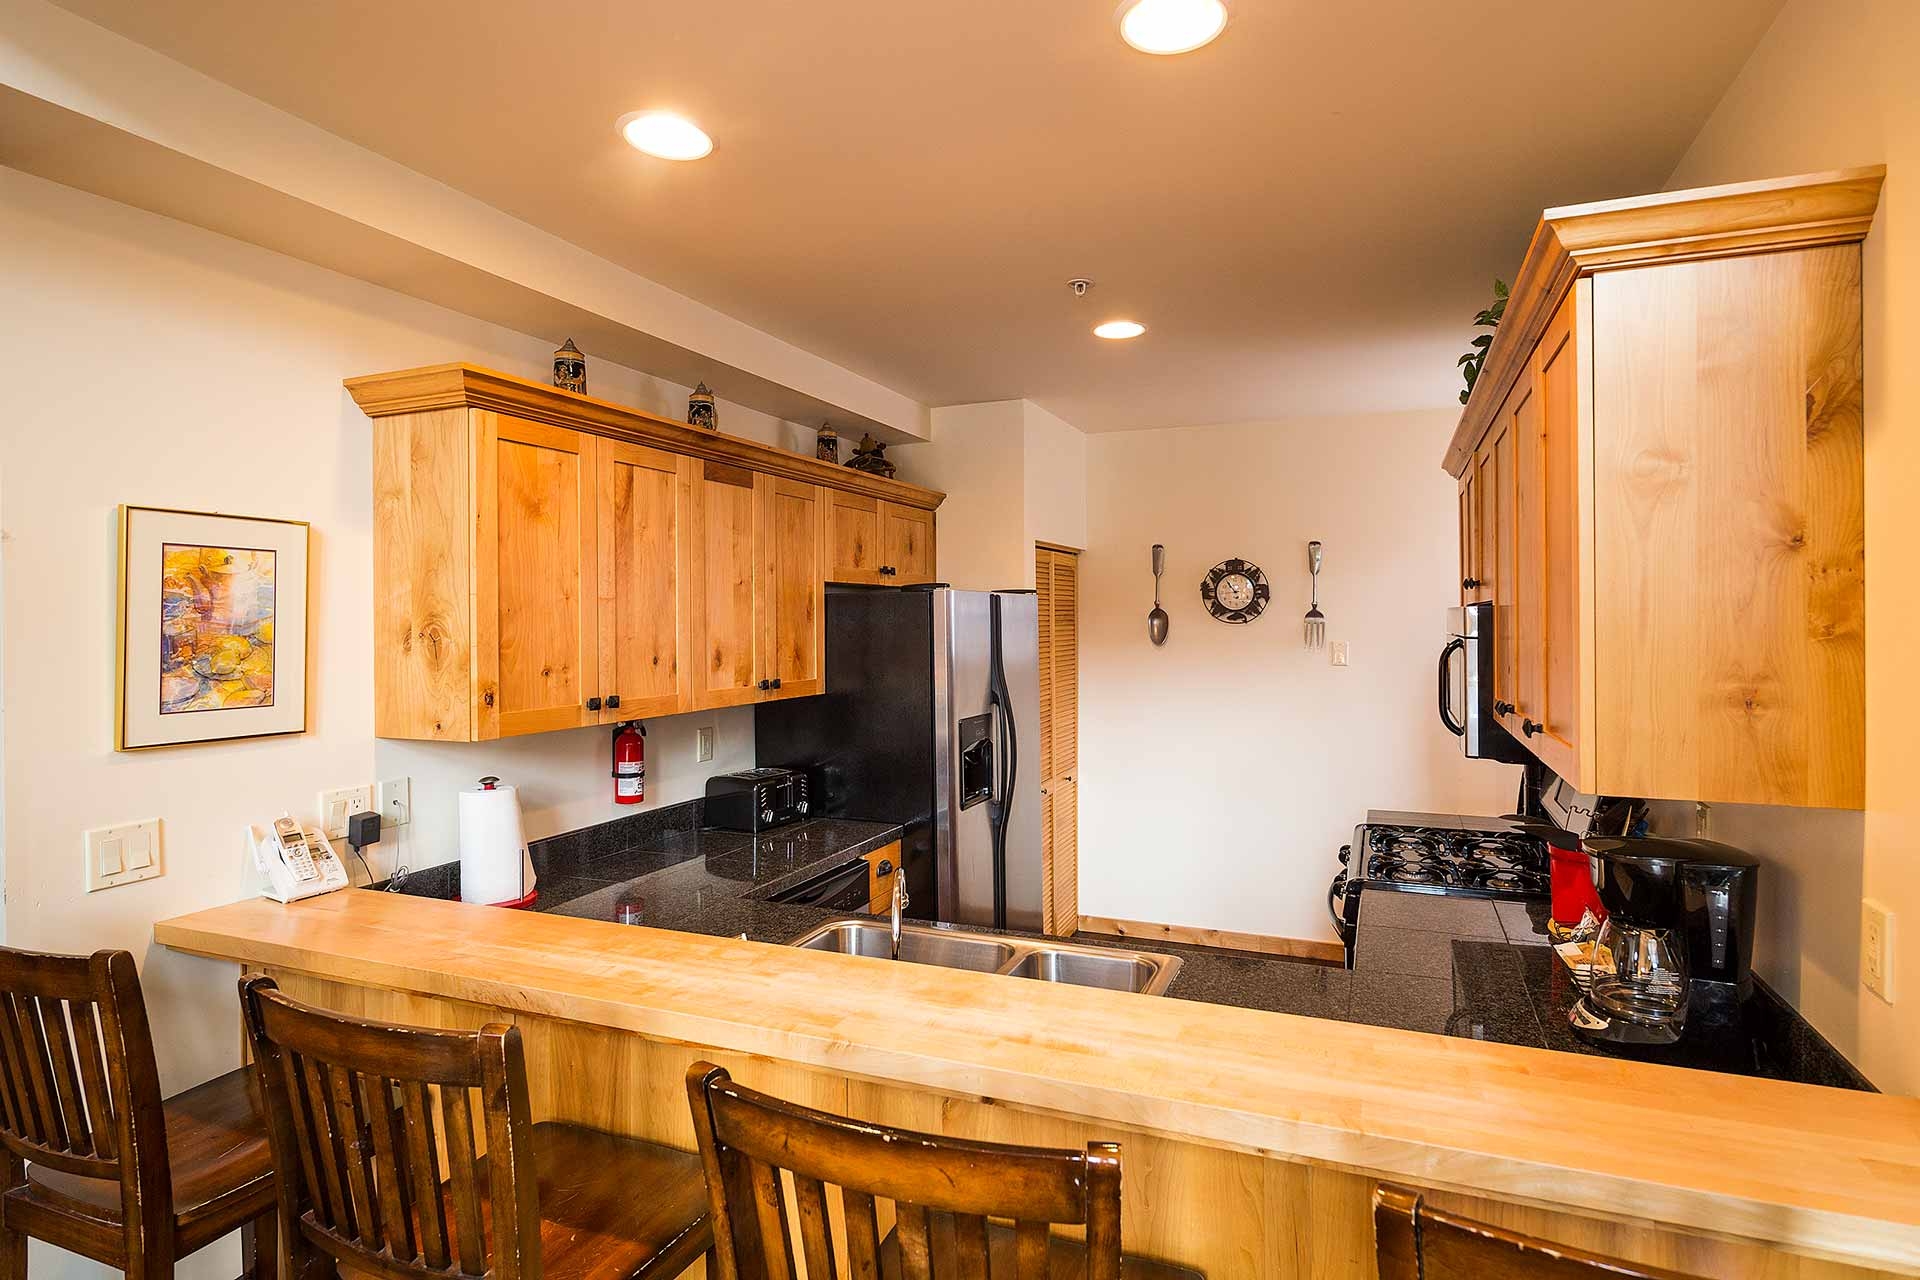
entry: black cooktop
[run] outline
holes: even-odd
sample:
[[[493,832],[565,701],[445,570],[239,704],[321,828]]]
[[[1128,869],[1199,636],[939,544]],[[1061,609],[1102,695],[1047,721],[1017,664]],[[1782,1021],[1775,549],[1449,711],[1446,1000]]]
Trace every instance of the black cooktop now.
[[[1544,897],[1549,894],[1549,853],[1543,840],[1524,832],[1365,823],[1356,830],[1354,847],[1359,868],[1349,865],[1349,875],[1362,887],[1520,899]]]

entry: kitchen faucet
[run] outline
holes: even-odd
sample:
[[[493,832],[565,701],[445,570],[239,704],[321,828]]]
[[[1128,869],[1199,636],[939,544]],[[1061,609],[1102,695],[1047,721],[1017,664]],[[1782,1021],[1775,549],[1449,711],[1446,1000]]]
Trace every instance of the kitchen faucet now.
[[[900,947],[903,913],[910,904],[905,882],[903,866],[896,866],[893,876],[890,913],[890,959],[898,960]]]

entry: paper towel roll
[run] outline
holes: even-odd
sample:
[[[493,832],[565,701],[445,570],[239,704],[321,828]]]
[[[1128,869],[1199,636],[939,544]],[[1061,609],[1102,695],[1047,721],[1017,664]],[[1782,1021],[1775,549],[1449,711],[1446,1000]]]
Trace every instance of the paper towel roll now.
[[[458,796],[459,834],[462,900],[469,903],[502,904],[518,902],[534,891],[535,877],[524,839],[516,789],[508,784],[461,791]]]

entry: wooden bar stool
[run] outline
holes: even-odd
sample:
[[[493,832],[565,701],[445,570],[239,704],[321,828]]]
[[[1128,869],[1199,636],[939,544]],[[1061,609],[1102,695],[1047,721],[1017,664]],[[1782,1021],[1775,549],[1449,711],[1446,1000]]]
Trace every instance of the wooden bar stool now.
[[[710,1249],[711,1236],[698,1156],[565,1123],[531,1123],[524,1055],[518,1029],[497,1023],[472,1033],[420,1029],[345,1017],[305,1006],[282,995],[269,977],[243,979],[241,997],[265,1101],[269,1139],[280,1178],[279,1203],[295,1280],[331,1280],[336,1264],[391,1280],[632,1280],[675,1276]],[[484,1127],[485,1154],[476,1151],[475,1106]]]
[[[27,1273],[27,1237],[37,1238],[140,1278],[171,1276],[177,1260],[240,1228],[249,1272],[261,1278],[274,1270],[274,1178],[251,1071],[240,1068],[163,1101],[139,976],[130,952],[102,950],[89,957],[42,954],[0,947],[0,1143],[5,1147],[6,1181],[0,1196],[0,1280],[21,1280]]]
[[[1700,1280],[1694,1277],[1662,1269],[1642,1267],[1514,1233],[1428,1206],[1418,1193],[1384,1185],[1375,1189],[1374,1202],[1378,1280]]]
[[[889,1280],[986,1280],[1203,1280],[1201,1272],[1121,1255],[1120,1152],[1114,1143],[1092,1143],[1083,1151],[1021,1147],[953,1139],[857,1122],[789,1103],[740,1087],[717,1065],[696,1062],[686,1080],[711,1203],[719,1280],[790,1280],[801,1256],[808,1280],[885,1277]],[[845,1220],[845,1249],[836,1272],[826,1186],[839,1187]],[[791,1176],[802,1253],[794,1254],[783,1170]],[[895,1225],[882,1239],[876,1198],[892,1201]],[[1084,1225],[1086,1242],[1049,1234],[1049,1224]],[[1011,1228],[988,1219],[1013,1219]]]

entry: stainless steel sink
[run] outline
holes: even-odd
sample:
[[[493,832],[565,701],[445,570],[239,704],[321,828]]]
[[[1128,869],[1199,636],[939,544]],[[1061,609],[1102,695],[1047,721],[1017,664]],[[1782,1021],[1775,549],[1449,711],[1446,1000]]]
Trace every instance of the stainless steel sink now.
[[[991,973],[1002,969],[1017,957],[1014,946],[990,936],[907,926],[902,929],[899,957],[900,961]],[[889,925],[869,920],[848,919],[829,922],[808,933],[792,945],[807,949],[885,959],[891,954]]]
[[[1165,992],[1183,963],[1179,957],[1124,949],[1032,940],[911,924],[901,928],[900,961],[1089,987],[1157,995]],[[812,950],[884,959],[891,953],[889,925],[870,918],[848,918],[826,922],[795,939],[791,945]]]

